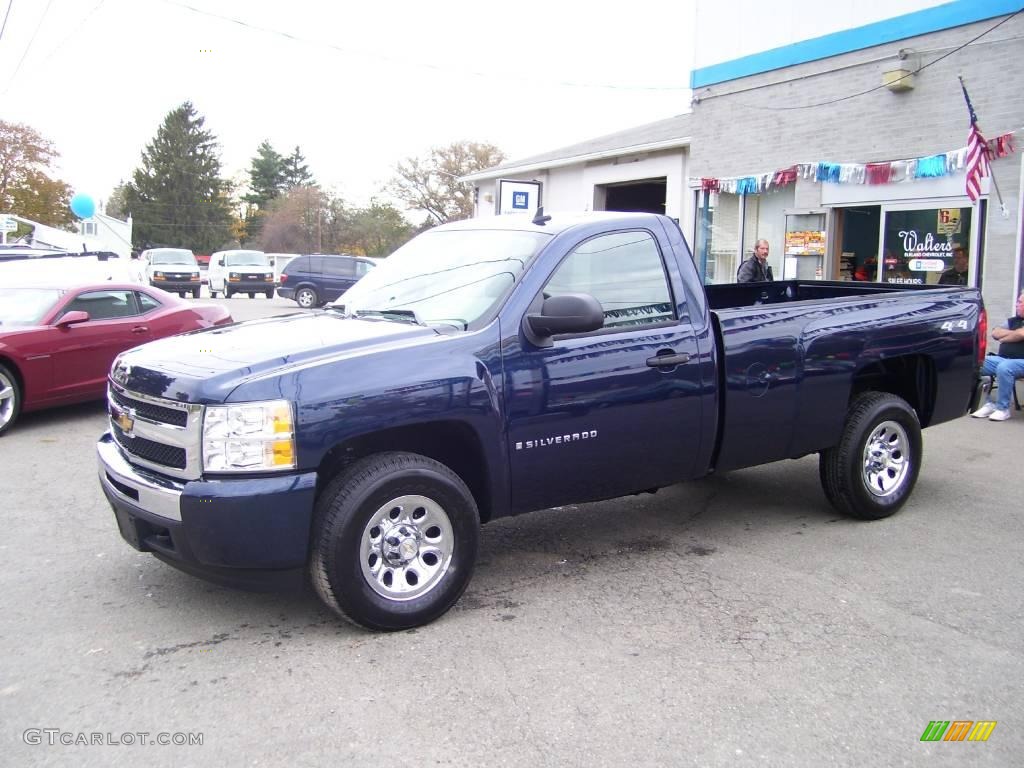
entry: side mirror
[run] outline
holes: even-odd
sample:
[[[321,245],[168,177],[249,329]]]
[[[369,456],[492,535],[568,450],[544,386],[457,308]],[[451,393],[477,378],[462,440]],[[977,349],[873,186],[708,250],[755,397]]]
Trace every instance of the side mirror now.
[[[583,293],[570,293],[545,298],[539,314],[526,314],[523,327],[528,339],[537,346],[548,347],[552,345],[551,337],[562,334],[586,333],[601,328],[604,323],[604,312],[602,306],[593,296]]]
[[[90,317],[89,313],[81,310],[72,310],[61,316],[56,323],[56,326],[63,328],[89,321]]]
[[[224,266],[224,259],[223,257],[216,259],[216,264],[219,266]]]

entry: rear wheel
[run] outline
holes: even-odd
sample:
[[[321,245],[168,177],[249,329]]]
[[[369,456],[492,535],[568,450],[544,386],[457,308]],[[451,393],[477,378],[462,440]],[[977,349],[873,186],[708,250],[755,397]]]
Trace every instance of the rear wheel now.
[[[921,428],[915,411],[902,398],[888,393],[868,392],[858,396],[851,405],[839,444],[819,453],[819,475],[826,497],[835,508],[846,515],[862,519],[879,519],[890,516],[900,509],[909,497],[916,483],[922,460]]]
[[[265,292],[265,297],[268,299],[272,299],[274,294],[274,290],[268,290],[266,291]]]
[[[475,501],[463,481],[445,465],[418,454],[392,452],[366,457],[346,469],[325,488],[317,502],[313,551],[310,566],[312,584],[324,603],[344,618],[371,629],[390,631],[421,626],[441,616],[454,605],[468,584],[475,562],[479,531],[479,517]]]
[[[225,299],[229,299],[232,297],[232,293],[230,289],[226,287],[225,286],[224,295]]]
[[[255,292],[248,292],[248,296],[250,299],[254,299],[255,295]]]
[[[295,299],[299,306],[303,308],[312,308],[318,305],[318,297],[316,291],[308,287],[303,287],[298,290],[295,295]]]
[[[16,421],[20,412],[22,398],[18,382],[11,370],[4,365],[0,365],[0,435],[4,434]]]
[[[194,288],[192,291],[192,296],[195,300],[196,299],[200,298],[200,288]]]

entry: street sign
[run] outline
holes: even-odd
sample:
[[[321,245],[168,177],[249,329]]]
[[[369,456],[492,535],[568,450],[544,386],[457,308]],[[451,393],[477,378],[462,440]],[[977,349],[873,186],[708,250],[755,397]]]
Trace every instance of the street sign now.
[[[18,225],[16,220],[5,216],[0,218],[0,232],[11,232],[16,231]]]

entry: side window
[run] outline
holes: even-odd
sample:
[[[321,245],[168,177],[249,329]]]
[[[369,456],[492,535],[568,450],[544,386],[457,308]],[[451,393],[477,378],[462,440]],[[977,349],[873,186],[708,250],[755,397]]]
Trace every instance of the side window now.
[[[80,310],[88,312],[91,320],[104,320],[139,315],[135,300],[135,292],[126,290],[111,290],[109,291],[92,291],[80,294],[65,309],[62,315],[75,310]]]
[[[141,292],[136,292],[136,297],[139,303],[141,314],[145,314],[161,306],[161,303],[147,293]]]
[[[659,248],[651,235],[641,231],[630,231],[595,237],[581,244],[563,261],[545,288],[545,294],[588,293],[599,301],[604,311],[606,328],[657,323],[675,319],[670,291]]]
[[[323,271],[325,275],[336,277],[352,277],[355,273],[353,260],[346,258],[325,258]]]
[[[310,274],[319,274],[322,272],[324,257],[309,257],[306,265],[301,269]]]
[[[362,277],[371,269],[371,265],[369,263],[360,261],[355,263],[355,267],[356,271],[355,273],[357,277]]]

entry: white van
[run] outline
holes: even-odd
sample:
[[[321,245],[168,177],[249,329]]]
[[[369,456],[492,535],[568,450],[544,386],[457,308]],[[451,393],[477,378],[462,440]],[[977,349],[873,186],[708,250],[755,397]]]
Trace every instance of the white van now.
[[[146,282],[150,285],[184,297],[186,293],[191,293],[194,298],[199,298],[201,286],[200,269],[192,251],[187,249],[169,248],[155,248],[142,251],[141,258],[144,264]]]
[[[264,252],[252,250],[229,250],[213,253],[210,259],[207,276],[210,291],[212,298],[222,293],[226,299],[237,293],[247,293],[250,298],[254,298],[256,293],[262,293],[269,299],[273,298],[275,287],[274,268],[269,257]]]

